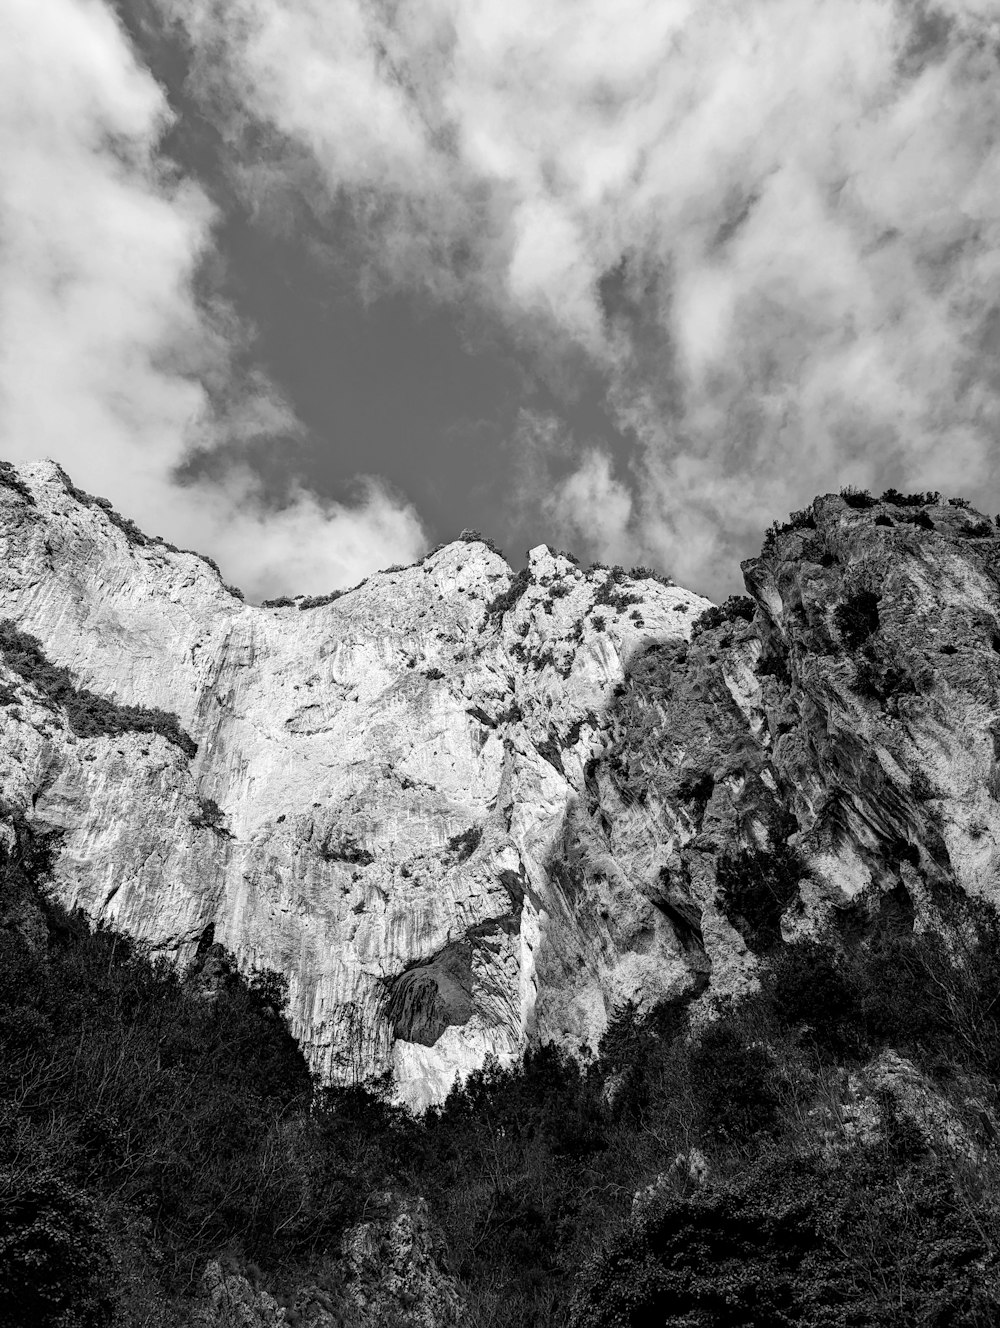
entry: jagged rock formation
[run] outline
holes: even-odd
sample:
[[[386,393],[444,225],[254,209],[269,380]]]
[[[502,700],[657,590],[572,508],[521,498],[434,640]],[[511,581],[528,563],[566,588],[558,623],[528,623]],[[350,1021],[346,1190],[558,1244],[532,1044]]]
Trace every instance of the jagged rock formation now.
[[[224,1269],[217,1259],[208,1262],[201,1281],[201,1295],[191,1314],[195,1328],[293,1328],[339,1328],[347,1322],[355,1328],[380,1328],[388,1322],[401,1328],[444,1328],[464,1322],[464,1302],[457,1282],[444,1268],[441,1234],[435,1230],[423,1200],[404,1201],[388,1193],[375,1198],[373,1219],[350,1228],[343,1237],[339,1260],[328,1259],[315,1276],[289,1289],[282,1303],[252,1282],[245,1272]]]
[[[1000,814],[1000,539],[978,512],[915,495],[875,505],[829,495],[769,534],[762,557],[743,565],[750,596],[700,618],[708,601],[652,578],[581,569],[543,546],[518,575],[482,541],[458,542],[328,601],[245,606],[202,559],[150,540],[45,464],[0,474],[0,615],[36,637],[56,674],[31,681],[39,662],[7,631],[0,697],[6,704],[0,763],[5,808],[60,836],[54,883],[60,896],[184,959],[211,938],[234,950],[242,964],[275,968],[289,976],[292,1026],[318,1070],[336,1079],[394,1068],[401,1093],[416,1106],[435,1099],[489,1052],[513,1057],[530,1035],[594,1044],[613,1005],[698,990],[736,992],[756,982],[756,950],[882,909],[933,927],[956,891],[995,900]]]
[[[530,1033],[595,1039],[613,1002],[654,999],[691,982],[690,965],[668,919],[649,897],[647,865],[637,855],[609,872],[568,929],[574,886],[559,865],[569,812],[584,794],[585,767],[604,746],[605,715],[631,659],[650,645],[682,641],[707,600],[656,580],[580,571],[569,559],[538,547],[519,575],[481,541],[456,542],[409,568],[380,573],[353,591],[309,608],[246,606],[204,560],[150,540],[47,462],[0,476],[0,615],[37,638],[49,663],[68,672],[59,686],[41,685],[38,661],[13,636],[3,653],[6,707],[0,761],[5,808],[60,836],[54,886],[60,897],[186,960],[208,939],[225,944],[245,965],[274,968],[289,976],[291,1023],[315,1066],[331,1078],[363,1076],[393,1065],[402,1095],[417,1105],[437,1097],[488,1053],[514,1056]],[[96,714],[109,699],[142,715]],[[154,723],[156,710],[177,716],[173,729]]]
[[[935,925],[955,891],[997,903],[1000,777],[997,766],[1000,665],[1000,532],[978,514],[956,503],[850,505],[829,495],[770,536],[762,556],[744,564],[744,576],[758,608],[752,623],[728,621],[698,636],[675,675],[700,696],[676,696],[665,727],[698,726],[686,756],[688,782],[708,775],[694,808],[698,831],[670,859],[667,876],[685,900],[733,899],[762,870],[769,889],[779,889],[782,865],[790,879],[779,922],[784,939],[812,931],[858,907],[898,909],[921,926]],[[699,726],[697,717],[707,704],[711,715]]]

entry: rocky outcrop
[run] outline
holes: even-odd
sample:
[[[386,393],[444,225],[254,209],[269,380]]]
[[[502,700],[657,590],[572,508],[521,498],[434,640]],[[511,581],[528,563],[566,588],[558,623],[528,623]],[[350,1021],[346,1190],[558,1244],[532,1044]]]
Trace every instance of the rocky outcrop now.
[[[609,744],[593,769],[593,809],[605,818],[605,843],[618,858],[641,852],[658,854],[661,906],[692,950],[703,948],[714,989],[732,990],[754,981],[755,953],[778,941],[859,925],[873,912],[894,912],[901,925],[945,927],[950,900],[969,895],[996,905],[1000,818],[997,727],[1000,710],[1000,531],[965,505],[913,494],[914,501],[856,504],[828,495],[769,534],[762,556],[743,565],[751,601],[734,601],[702,618],[693,641],[655,646],[632,664],[627,687],[608,719]]]
[[[349,1228],[342,1239],[339,1259],[322,1259],[313,1277],[287,1287],[280,1298],[259,1284],[258,1270],[241,1266],[225,1267],[218,1259],[209,1261],[201,1278],[200,1296],[191,1311],[191,1322],[199,1328],[283,1328],[381,1328],[388,1323],[401,1328],[446,1328],[466,1322],[465,1304],[459,1285],[444,1267],[443,1242],[422,1199],[403,1199],[388,1193],[370,1197],[376,1211],[368,1221]]]
[[[445,1271],[443,1241],[430,1218],[426,1203],[420,1199],[403,1202],[384,1195],[384,1212],[349,1230],[341,1246],[346,1265],[345,1297],[351,1321],[361,1326],[396,1322],[403,1328],[447,1328],[465,1321],[463,1296],[457,1282]]]
[[[352,1078],[394,1067],[401,1093],[416,1106],[441,1096],[459,1074],[491,1054],[511,1058],[531,1034],[595,1039],[613,1002],[667,995],[691,982],[690,964],[669,923],[647,895],[648,865],[637,856],[588,879],[588,904],[567,932],[573,890],[560,864],[589,761],[604,747],[604,716],[632,658],[650,646],[683,641],[706,601],[670,584],[602,569],[585,571],[541,546],[518,575],[482,541],[456,541],[409,568],[389,570],[328,601],[261,607],[244,604],[203,559],[151,540],[47,463],[4,474],[0,495],[0,615],[37,639],[48,662],[68,672],[84,699],[75,711],[36,683],[8,649],[0,773],[7,808],[59,837],[53,884],[60,897],[185,960],[206,936],[234,951],[242,965],[274,968],[288,976],[292,1026],[316,1068],[329,1078]],[[168,733],[85,722],[93,698],[175,715],[195,754]]]
[[[982,515],[930,495],[826,496],[769,533],[762,556],[743,565],[750,595],[721,607],[636,570],[590,569],[540,546],[518,574],[480,539],[458,541],[335,597],[263,607],[245,605],[204,560],[150,540],[47,463],[0,475],[0,615],[37,639],[57,675],[32,681],[32,658],[9,632],[0,695],[5,704],[0,766],[5,807],[58,838],[53,885],[61,897],[185,960],[208,938],[234,951],[242,965],[274,968],[288,976],[292,1026],[317,1070],[334,1080],[393,1070],[402,1096],[423,1106],[489,1053],[510,1059],[532,1036],[594,1046],[614,1005],[702,991],[736,993],[756,984],[760,954],[780,940],[861,926],[875,912],[909,926],[941,926],[958,894],[996,902],[1000,811],[1000,539]]]
[[[250,1278],[239,1272],[225,1270],[218,1260],[210,1260],[204,1272],[201,1282],[201,1295],[192,1312],[191,1319],[196,1328],[275,1328],[288,1323],[285,1310],[267,1291],[255,1286]]]

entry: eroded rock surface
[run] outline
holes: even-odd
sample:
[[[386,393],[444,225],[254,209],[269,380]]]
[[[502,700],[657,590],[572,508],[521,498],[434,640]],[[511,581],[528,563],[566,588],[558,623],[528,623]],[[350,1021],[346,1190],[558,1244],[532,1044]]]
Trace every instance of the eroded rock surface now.
[[[681,642],[707,601],[669,584],[578,569],[571,560],[539,547],[519,575],[481,541],[451,543],[409,568],[380,573],[332,602],[308,608],[246,606],[203,559],[148,540],[46,463],[23,469],[19,488],[0,486],[0,615],[38,638],[49,660],[70,669],[79,686],[121,704],[172,711],[198,747],[193,758],[161,735],[131,732],[85,738],[25,680],[9,668],[0,775],[8,809],[59,835],[54,887],[63,900],[185,959],[207,934],[235,952],[243,965],[274,968],[289,976],[291,1023],[315,1067],[330,1078],[360,1076],[394,1066],[402,1095],[417,1106],[445,1094],[453,1079],[492,1052],[504,1060],[518,1052],[529,1034],[596,1039],[611,1004],[626,998],[654,999],[691,981],[685,952],[645,892],[647,867],[636,855],[592,891],[596,908],[566,933],[563,919],[573,903],[553,861],[560,857],[572,810],[584,794],[586,767],[603,748],[605,713],[631,659],[653,644]],[[540,983],[548,980],[554,993],[540,1002]]]
[[[196,1328],[342,1328],[381,1328],[389,1323],[398,1328],[449,1328],[468,1322],[461,1287],[445,1268],[443,1242],[424,1201],[386,1193],[370,1197],[374,1211],[370,1219],[347,1229],[341,1242],[340,1259],[323,1259],[310,1278],[286,1287],[281,1301],[255,1282],[252,1268],[226,1267],[218,1260],[211,1260],[205,1267],[191,1319]]]
[[[6,661],[0,775],[6,807],[59,836],[54,885],[61,897],[185,960],[207,936],[233,950],[241,963],[287,974],[292,1025],[315,1067],[332,1080],[394,1070],[402,1096],[416,1106],[435,1100],[489,1053],[512,1058],[532,1035],[594,1046],[614,1005],[696,992],[735,993],[752,986],[766,945],[888,910],[905,926],[938,926],[957,892],[995,902],[1000,831],[1000,545],[994,525],[964,506],[933,501],[856,506],[829,495],[768,536],[762,556],[743,565],[750,597],[700,618],[708,601],[650,576],[579,567],[541,546],[519,574],[481,541],[451,543],[412,567],[384,572],[326,604],[246,606],[204,560],[149,540],[43,463],[0,486],[0,614],[39,639],[47,656],[98,698],[173,713],[198,750],[151,731],[91,734]]]

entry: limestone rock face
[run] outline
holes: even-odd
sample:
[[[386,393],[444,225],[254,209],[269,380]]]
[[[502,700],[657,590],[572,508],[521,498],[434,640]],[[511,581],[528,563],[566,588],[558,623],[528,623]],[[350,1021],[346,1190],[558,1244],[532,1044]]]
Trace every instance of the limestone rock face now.
[[[580,569],[541,546],[518,575],[481,541],[449,544],[412,567],[379,573],[351,592],[314,607],[261,608],[243,603],[204,560],[153,541],[71,484],[58,466],[44,462],[0,486],[0,616],[38,638],[49,661],[69,669],[77,686],[120,704],[172,711],[198,747],[194,758],[155,732],[74,735],[65,713],[10,668],[0,756],[4,808],[59,836],[54,882],[59,897],[185,960],[207,935],[234,951],[242,965],[274,968],[289,977],[291,1024],[315,1067],[330,1079],[359,1077],[394,1067],[401,1095],[416,1106],[435,1099],[489,1053],[511,1058],[532,1034],[595,1041],[612,1003],[679,992],[693,980],[686,954],[646,891],[651,863],[634,853],[576,907],[566,879],[555,869],[574,808],[584,796],[587,764],[603,749],[606,715],[631,659],[653,644],[682,643],[707,601],[672,585]]]
[[[444,1268],[444,1244],[430,1217],[426,1203],[422,1199],[402,1201],[388,1197],[387,1210],[348,1230],[341,1245],[347,1268],[346,1295],[352,1322],[368,1328],[395,1321],[402,1328],[445,1328],[466,1322],[465,1305],[458,1283]],[[325,1328],[320,1321],[314,1328]]]
[[[887,912],[905,926],[941,926],[956,892],[996,902],[1000,844],[1000,547],[995,527],[965,506],[938,502],[855,506],[829,495],[768,536],[762,556],[743,565],[750,597],[709,613],[705,599],[646,575],[579,567],[541,546],[517,574],[482,541],[450,543],[409,568],[388,570],[326,603],[246,606],[200,557],[151,541],[48,463],[0,474],[0,616],[38,638],[47,657],[97,698],[174,713],[198,750],[155,731],[93,732],[31,681],[24,659],[0,658],[0,809],[55,834],[54,887],[62,898],[184,960],[208,937],[234,951],[243,966],[274,968],[289,978],[291,1024],[316,1069],[332,1081],[394,1070],[400,1094],[415,1107],[435,1100],[490,1053],[510,1059],[534,1036],[594,1047],[615,1005],[699,992],[737,993],[755,985],[763,937],[789,941]]]
[[[770,536],[761,557],[743,564],[750,600],[703,618],[691,643],[664,643],[632,663],[626,694],[608,718],[606,747],[593,773],[615,858],[643,852],[657,854],[662,905],[695,958],[701,949],[714,991],[736,992],[756,981],[753,928],[740,919],[734,885],[744,898],[789,886],[773,939],[819,938],[888,911],[900,926],[947,928],[948,902],[961,893],[997,906],[1000,838],[1000,532],[978,513],[953,503],[851,505],[829,495]]]
[[[195,1306],[191,1322],[198,1328],[340,1328],[348,1322],[354,1328],[380,1328],[389,1323],[401,1328],[451,1328],[469,1322],[460,1286],[445,1268],[443,1242],[422,1199],[406,1199],[387,1193],[371,1197],[374,1211],[370,1219],[347,1229],[341,1242],[341,1260],[327,1259],[308,1279],[286,1289],[282,1303],[251,1279],[252,1269],[223,1268],[218,1260],[210,1260],[202,1275],[200,1297]]]

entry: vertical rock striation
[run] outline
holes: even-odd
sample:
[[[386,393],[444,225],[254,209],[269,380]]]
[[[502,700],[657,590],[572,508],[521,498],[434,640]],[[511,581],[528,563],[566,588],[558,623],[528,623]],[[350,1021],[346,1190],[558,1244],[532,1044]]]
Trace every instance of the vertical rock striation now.
[[[519,575],[481,541],[458,542],[314,607],[246,606],[203,559],[150,540],[46,463],[23,469],[18,487],[0,486],[0,615],[37,638],[50,662],[68,669],[79,687],[115,703],[170,711],[198,747],[193,757],[157,732],[74,733],[66,714],[10,668],[1,759],[6,806],[60,837],[54,885],[63,900],[185,959],[207,933],[234,951],[243,965],[274,968],[289,976],[292,1025],[318,1071],[336,1079],[394,1068],[402,1094],[415,1105],[431,1101],[488,1054],[514,1056],[531,1034],[599,1036],[610,1001],[656,997],[686,986],[691,974],[634,870],[595,892],[610,903],[603,921],[560,930],[570,899],[553,866],[584,788],[586,766],[601,748],[603,716],[632,656],[654,643],[682,641],[706,601],[670,584],[579,570],[572,561],[539,547]],[[561,996],[539,1005],[539,955],[544,961]],[[649,950],[649,933],[667,943],[662,956]]]
[[[335,1080],[394,1070],[401,1095],[420,1107],[490,1054],[509,1059],[533,1036],[594,1045],[614,1004],[753,985],[762,949],[888,908],[909,925],[941,925],[956,891],[995,901],[1000,818],[1000,540],[978,512],[918,495],[864,506],[829,495],[769,534],[762,556],[743,565],[750,597],[713,610],[704,599],[639,572],[589,570],[541,546],[517,574],[481,540],[459,541],[334,597],[261,607],[244,604],[204,559],[151,540],[48,463],[0,473],[0,617],[11,621],[0,657],[2,807],[58,837],[54,886],[60,897],[184,960],[210,935],[250,965],[288,975],[292,1026],[318,1072]],[[28,633],[75,693],[44,681]]]

